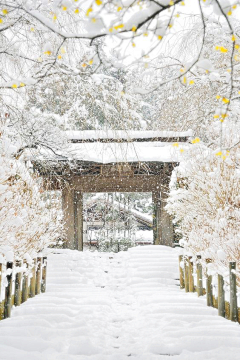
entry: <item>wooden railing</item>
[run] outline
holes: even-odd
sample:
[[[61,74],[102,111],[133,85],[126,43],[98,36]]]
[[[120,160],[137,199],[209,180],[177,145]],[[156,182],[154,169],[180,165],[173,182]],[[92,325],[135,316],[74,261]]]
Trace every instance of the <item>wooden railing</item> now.
[[[240,308],[238,307],[237,294],[236,262],[229,262],[229,273],[227,281],[222,275],[218,274],[214,276],[215,283],[213,283],[213,276],[209,270],[208,272],[208,265],[213,261],[210,259],[206,259],[203,267],[201,256],[197,256],[194,262],[192,257],[180,255],[179,258],[180,286],[181,289],[185,289],[186,292],[197,292],[198,296],[206,295],[207,305],[218,309],[218,315],[235,322],[240,322]],[[225,298],[225,286],[229,286],[229,302]]]
[[[13,306],[19,306],[30,298],[35,296],[46,291],[47,262],[47,257],[38,257],[30,263],[26,261],[17,261],[14,263],[9,261],[5,264],[0,263],[0,320],[1,320],[11,317],[11,311]]]

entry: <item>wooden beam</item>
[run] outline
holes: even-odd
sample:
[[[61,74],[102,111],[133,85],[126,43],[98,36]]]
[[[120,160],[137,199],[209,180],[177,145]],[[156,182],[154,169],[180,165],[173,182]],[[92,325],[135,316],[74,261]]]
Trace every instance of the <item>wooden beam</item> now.
[[[80,250],[78,251],[83,251],[83,196],[82,192],[76,191],[74,191],[74,239],[75,249]]]
[[[66,236],[67,244],[67,248],[71,249],[75,249],[74,238],[75,235],[74,230],[74,209],[73,198],[74,194],[72,190],[68,188],[64,187],[62,191],[62,206],[64,219],[65,225]]]
[[[161,231],[160,227],[161,211],[161,204],[160,191],[154,191],[153,193],[152,191],[153,210],[153,235],[154,245],[160,245],[161,243]]]

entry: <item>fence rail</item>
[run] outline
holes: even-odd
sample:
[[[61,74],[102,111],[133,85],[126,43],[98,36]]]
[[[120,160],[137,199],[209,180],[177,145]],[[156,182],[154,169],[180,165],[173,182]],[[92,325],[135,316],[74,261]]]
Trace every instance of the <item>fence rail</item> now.
[[[217,281],[213,284],[213,276],[209,270],[208,272],[208,266],[213,261],[210,259],[205,259],[206,265],[203,269],[201,261],[201,255],[197,256],[194,262],[192,257],[180,255],[179,258],[180,288],[185,290],[187,292],[197,292],[198,296],[206,295],[207,305],[218,309],[218,315],[235,322],[240,322],[240,308],[238,307],[237,294],[236,262],[229,262],[229,270],[228,281],[224,280],[223,276],[217,273]],[[229,287],[229,301],[225,299],[226,291],[226,286]],[[205,280],[205,288],[204,285],[204,278]]]
[[[19,261],[12,262],[10,261],[5,264],[0,263],[0,320],[2,320],[11,317],[11,311],[13,306],[19,306],[30,298],[35,296],[46,291],[47,263],[47,257],[39,257],[30,263],[25,260],[23,262],[18,260]]]

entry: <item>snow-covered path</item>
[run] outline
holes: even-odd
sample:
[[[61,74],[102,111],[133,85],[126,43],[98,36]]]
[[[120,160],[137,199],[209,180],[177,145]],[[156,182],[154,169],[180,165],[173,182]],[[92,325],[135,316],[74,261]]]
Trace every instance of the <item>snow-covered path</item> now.
[[[138,360],[158,360],[169,359],[169,355],[177,360],[239,360],[240,348],[240,326],[217,316],[217,310],[206,307],[206,300],[180,290],[178,284],[178,263],[177,250],[161,246],[146,246],[132,249],[118,254],[95,253],[65,250],[58,254],[49,256],[47,292],[30,300],[14,310],[12,318],[0,322],[0,360],[125,360],[130,358]]]

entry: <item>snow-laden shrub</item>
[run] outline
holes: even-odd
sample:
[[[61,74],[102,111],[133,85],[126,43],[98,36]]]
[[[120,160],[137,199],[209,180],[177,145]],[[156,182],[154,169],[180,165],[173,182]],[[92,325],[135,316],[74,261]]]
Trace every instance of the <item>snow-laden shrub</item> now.
[[[25,163],[15,157],[17,149],[7,135],[6,130],[2,129],[0,133],[0,254],[4,255],[8,252],[14,253],[15,257],[23,258],[27,252],[31,256],[35,256],[37,252],[42,251],[55,242],[60,236],[62,231],[61,212],[60,205],[55,201],[52,207],[54,195],[49,196],[42,189],[40,185],[40,180],[28,170]]]
[[[172,177],[170,185],[170,193],[167,204],[166,209],[174,217],[174,222],[178,224],[178,230],[182,236],[181,243],[189,254],[193,255],[198,254],[202,255],[203,259],[212,258],[216,268],[220,269],[220,265],[227,265],[227,261],[236,261],[240,263],[240,171],[239,163],[240,159],[240,147],[235,147],[230,150],[214,151],[205,147],[200,144],[194,144],[186,156],[186,161],[182,162],[174,171]]]

